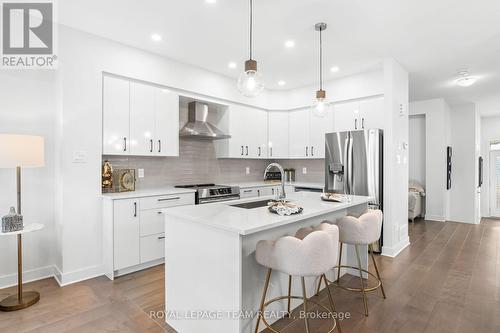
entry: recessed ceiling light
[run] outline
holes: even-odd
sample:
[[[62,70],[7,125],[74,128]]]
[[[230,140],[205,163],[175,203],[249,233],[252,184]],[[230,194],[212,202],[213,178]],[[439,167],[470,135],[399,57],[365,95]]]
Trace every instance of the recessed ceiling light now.
[[[339,71],[339,67],[338,66],[334,66],[330,68],[330,71],[334,73],[338,72]]]
[[[156,33],[155,33],[151,35],[151,39],[156,42],[158,42],[162,40],[162,36]]]
[[[205,0],[206,3],[210,4],[214,4],[218,1],[216,0]]]
[[[477,80],[477,78],[470,76],[469,75],[468,71],[461,71],[458,73],[458,77],[456,80],[456,84],[462,87],[468,87],[474,84]]]
[[[289,48],[293,48],[295,45],[295,41],[293,40],[289,40],[285,41],[285,47]]]
[[[237,66],[238,65],[234,62],[229,62],[228,64],[228,68],[233,69],[235,69]]]
[[[282,86],[286,85],[286,81],[282,80],[280,80],[279,82],[278,80],[278,85],[281,86]]]

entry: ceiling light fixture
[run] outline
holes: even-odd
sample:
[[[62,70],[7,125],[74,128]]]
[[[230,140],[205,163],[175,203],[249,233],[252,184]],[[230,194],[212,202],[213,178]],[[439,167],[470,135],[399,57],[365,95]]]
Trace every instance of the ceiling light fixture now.
[[[461,71],[458,73],[458,77],[456,80],[456,84],[459,86],[464,87],[468,87],[474,84],[477,80],[478,79],[469,75],[468,71]]]
[[[158,42],[162,40],[162,36],[156,33],[155,33],[151,35],[151,39],[156,42]]]
[[[339,71],[340,70],[338,66],[334,66],[330,68],[330,71],[333,73],[335,73]]]
[[[286,81],[282,80],[280,80],[279,82],[278,80],[278,85],[281,86],[282,86],[286,85]]]
[[[322,33],[327,27],[327,23],[317,23],[314,30],[319,31],[319,90],[316,91],[316,99],[313,111],[316,115],[320,117],[324,117],[328,110],[328,105],[325,100],[326,98],[326,92],[323,88],[323,60],[322,37]]]
[[[292,40],[287,40],[285,43],[285,47],[289,48],[293,48],[295,46],[295,42]]]
[[[258,95],[264,89],[264,85],[262,79],[261,73],[257,71],[257,62],[253,58],[252,60],[253,44],[253,0],[250,0],[250,18],[249,59],[245,62],[244,66],[245,70],[240,76],[237,83],[238,90],[245,96],[250,97],[254,97]]]
[[[228,68],[233,69],[235,69],[237,66],[238,65],[234,62],[229,62],[228,64]]]

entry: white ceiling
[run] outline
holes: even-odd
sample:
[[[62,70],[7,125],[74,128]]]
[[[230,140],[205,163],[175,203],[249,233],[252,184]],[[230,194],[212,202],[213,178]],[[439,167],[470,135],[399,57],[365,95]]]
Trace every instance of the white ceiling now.
[[[323,21],[329,25],[324,37],[325,79],[330,79],[375,68],[385,56],[396,58],[410,73],[410,93],[412,101],[443,96],[451,103],[490,101],[484,103],[490,112],[500,111],[500,98],[496,98],[500,85],[500,0],[458,0],[380,0],[376,1],[356,0],[255,0],[255,21],[254,58],[258,61],[268,89],[289,89],[317,82],[318,36],[313,24]],[[242,69],[242,64],[248,57],[248,0],[217,0],[215,4],[207,4],[205,0],[65,0],[59,2],[59,21],[63,24],[130,45],[164,55],[176,60],[236,78]],[[466,68],[481,79],[470,88],[457,87],[453,82],[456,72]],[[151,41],[151,33],[159,33],[163,39],[160,43]],[[285,48],[284,41],[292,38],[296,45],[291,49]],[[330,66],[340,66],[338,74],[329,72]],[[237,69],[229,69],[227,65],[231,61],[237,62]],[[283,79],[287,84],[281,87],[276,83]]]

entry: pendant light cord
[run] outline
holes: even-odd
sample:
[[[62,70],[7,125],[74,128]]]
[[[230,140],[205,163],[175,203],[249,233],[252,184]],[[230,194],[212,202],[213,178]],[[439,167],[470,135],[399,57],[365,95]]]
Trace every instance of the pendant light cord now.
[[[324,89],[323,88],[322,84],[323,78],[322,68],[323,63],[322,52],[322,28],[320,28],[319,31],[319,38],[320,44],[319,51],[319,74],[320,86],[320,90]]]
[[[252,47],[253,41],[253,0],[250,0],[250,45],[249,49],[250,55],[249,59],[252,59],[252,55],[253,51]]]

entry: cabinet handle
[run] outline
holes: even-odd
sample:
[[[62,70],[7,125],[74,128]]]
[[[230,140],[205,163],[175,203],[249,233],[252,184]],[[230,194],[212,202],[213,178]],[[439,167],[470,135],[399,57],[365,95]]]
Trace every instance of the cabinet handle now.
[[[134,217],[137,217],[137,204],[138,203],[134,202]]]
[[[161,153],[161,140],[158,140],[158,153]]]
[[[257,193],[260,198],[260,190],[257,190]]]
[[[154,140],[150,139],[150,152],[153,152],[153,141]]]
[[[261,154],[261,147],[258,147],[258,155],[260,158]]]
[[[270,155],[272,158],[273,154],[273,150],[271,146],[270,151]]]
[[[249,154],[249,149],[247,145],[246,147],[246,156],[250,155]]]
[[[162,211],[158,211],[158,212],[156,213],[160,215],[164,213]]]
[[[357,117],[355,120],[355,129],[357,129]]]
[[[158,239],[159,240],[165,239],[165,236],[159,236]]]
[[[274,195],[274,188],[272,188],[272,195]]]
[[[365,128],[364,123],[364,118],[362,118],[362,122],[361,125],[362,123],[361,128],[364,129]]]
[[[308,156],[308,148],[310,148],[306,146],[305,149],[305,155]]]
[[[311,156],[314,156],[314,146],[311,146]]]
[[[167,201],[178,200],[181,198],[179,197],[174,197],[170,198],[165,198],[157,199],[158,202]]]
[[[127,138],[125,137],[123,138],[124,142],[124,146],[123,151],[126,152],[127,150]]]
[[[244,147],[242,144],[241,149],[241,156],[245,155],[244,154]]]
[[[254,190],[245,190],[242,192],[246,193],[250,193]]]

